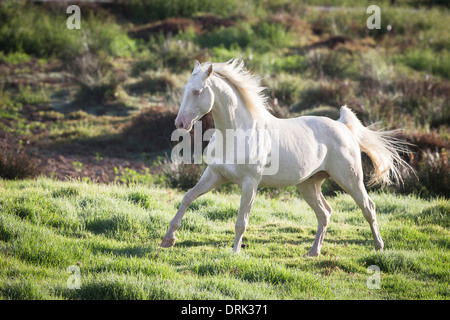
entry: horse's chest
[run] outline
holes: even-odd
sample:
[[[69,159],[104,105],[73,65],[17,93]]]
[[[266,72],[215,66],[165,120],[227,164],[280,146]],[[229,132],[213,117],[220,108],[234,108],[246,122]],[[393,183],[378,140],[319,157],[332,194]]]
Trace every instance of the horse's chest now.
[[[209,167],[215,172],[227,180],[236,183],[240,185],[243,180],[249,177],[252,177],[258,180],[261,174],[259,169],[257,165],[242,164],[210,164]]]

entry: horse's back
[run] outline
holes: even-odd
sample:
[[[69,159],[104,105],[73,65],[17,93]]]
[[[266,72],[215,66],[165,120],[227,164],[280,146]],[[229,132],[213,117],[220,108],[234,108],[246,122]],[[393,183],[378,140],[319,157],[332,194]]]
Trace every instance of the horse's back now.
[[[353,156],[356,151],[359,151],[356,139],[347,127],[342,123],[326,117],[308,116],[285,119],[277,119],[274,128],[278,129],[279,143],[279,170],[275,175],[269,176],[264,176],[261,182],[264,185],[290,185],[300,183],[307,179],[318,172],[327,170],[332,162],[343,156],[349,155]]]
[[[354,148],[357,143],[356,137],[351,132],[349,128],[343,123],[327,117],[317,116],[303,116],[301,117],[286,119],[278,119],[279,121],[278,127],[283,128],[282,131],[285,137],[294,136],[298,138],[302,137],[310,139],[307,141],[301,141],[302,139],[296,141],[303,146],[307,145],[312,146],[316,143],[325,145],[328,148]]]

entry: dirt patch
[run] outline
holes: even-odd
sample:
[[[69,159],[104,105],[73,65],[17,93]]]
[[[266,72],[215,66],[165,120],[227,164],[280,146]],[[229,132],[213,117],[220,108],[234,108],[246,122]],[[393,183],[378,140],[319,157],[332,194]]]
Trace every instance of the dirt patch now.
[[[325,48],[332,49],[336,47],[337,45],[342,44],[349,42],[351,43],[352,41],[353,40],[348,37],[344,36],[334,36],[321,41],[319,41],[307,46],[305,46],[301,49],[306,50],[310,50],[320,48]]]
[[[236,23],[232,20],[210,15],[205,15],[190,19],[188,18],[171,18],[140,26],[134,27],[128,31],[129,37],[136,39],[141,39],[148,41],[151,36],[161,34],[161,33],[167,36],[169,34],[175,35],[181,32],[183,32],[191,28],[193,29],[195,33],[200,34],[213,30],[215,28],[223,26],[226,27],[232,26]]]
[[[212,15],[204,15],[194,18],[194,21],[201,25],[201,32],[210,31],[218,27],[230,27],[235,25],[234,21],[230,19],[222,18]]]
[[[53,177],[59,180],[64,180],[69,177],[74,179],[86,177],[93,181],[100,183],[107,183],[114,182],[117,176],[127,168],[143,173],[148,168],[144,162],[135,160],[107,157],[100,159],[94,156],[68,155],[63,155],[58,152],[50,152],[46,151],[38,155],[39,169],[42,174],[49,177]]]

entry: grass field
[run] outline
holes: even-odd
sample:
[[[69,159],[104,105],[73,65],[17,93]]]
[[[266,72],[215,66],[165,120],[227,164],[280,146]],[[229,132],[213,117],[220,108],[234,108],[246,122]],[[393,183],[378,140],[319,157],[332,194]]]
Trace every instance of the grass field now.
[[[210,193],[200,198],[191,205],[177,235],[179,240],[172,249],[160,249],[159,244],[182,198],[181,192],[161,187],[138,185],[101,185],[88,182],[72,181],[63,182],[41,177],[35,180],[0,181],[0,299],[7,299],[449,299],[449,281],[450,203],[442,197],[425,200],[412,196],[398,196],[383,193],[371,194],[377,206],[378,221],[385,246],[384,252],[375,252],[369,226],[351,198],[344,193],[328,199],[334,210],[320,258],[302,258],[312,244],[317,226],[315,215],[302,199],[281,194],[274,198],[258,195],[251,215],[249,228],[244,237],[244,247],[239,255],[233,255],[231,249],[234,238],[234,224],[238,209],[239,193]],[[379,288],[368,287],[367,281],[375,274],[367,272],[371,264],[380,267]],[[72,289],[76,283],[80,289]]]
[[[381,9],[381,29],[367,29],[367,3],[354,0],[243,0],[183,0],[77,1],[81,11],[81,30],[67,29],[67,3],[59,1],[6,1],[0,2],[0,299],[400,299],[449,300],[450,150],[450,44],[449,3],[439,0],[376,1]],[[402,129],[400,139],[411,143],[411,153],[401,154],[417,173],[403,171],[404,185],[368,189],[375,201],[385,252],[375,252],[369,226],[351,198],[329,179],[321,188],[334,210],[320,257],[303,258],[312,245],[317,227],[315,213],[290,189],[261,190],[252,212],[241,253],[233,256],[234,226],[239,204],[239,190],[226,186],[195,201],[184,218],[175,247],[162,250],[159,245],[181,201],[184,192],[198,181],[204,165],[176,166],[169,159],[173,144],[170,140],[183,91],[195,62],[223,62],[240,56],[248,69],[261,77],[272,113],[281,119],[313,114],[337,119],[341,105],[349,105],[366,126],[375,123],[386,129]],[[214,127],[211,115],[202,119],[206,127]],[[367,173],[371,170],[367,157],[363,159]],[[382,273],[367,271],[374,264]]]

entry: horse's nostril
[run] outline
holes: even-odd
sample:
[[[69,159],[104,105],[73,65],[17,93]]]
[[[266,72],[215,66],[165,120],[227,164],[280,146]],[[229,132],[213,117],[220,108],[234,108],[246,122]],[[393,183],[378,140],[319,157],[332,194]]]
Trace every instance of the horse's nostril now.
[[[176,128],[181,129],[179,128],[184,128],[184,125],[182,121],[178,120],[179,121],[175,121],[175,124]]]

